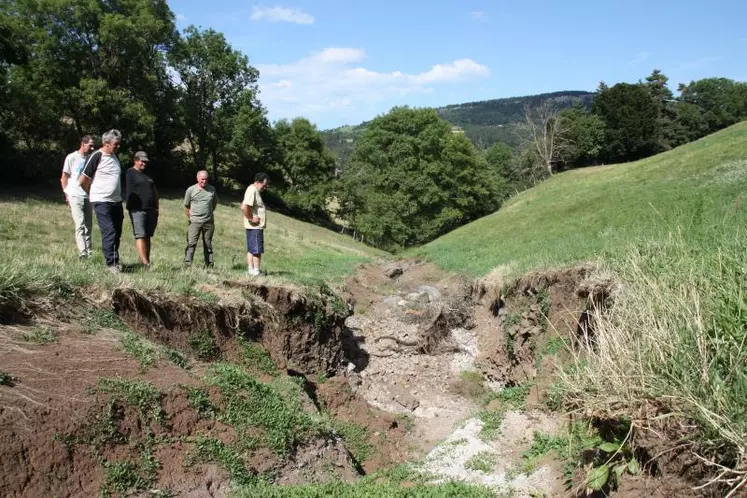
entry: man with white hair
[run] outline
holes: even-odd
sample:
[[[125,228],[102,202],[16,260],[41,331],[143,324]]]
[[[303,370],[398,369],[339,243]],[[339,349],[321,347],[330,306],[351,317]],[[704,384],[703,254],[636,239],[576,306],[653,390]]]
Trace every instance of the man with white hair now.
[[[218,200],[215,188],[208,184],[208,171],[202,170],[197,173],[196,184],[189,187],[186,191],[184,201],[185,213],[189,223],[187,238],[187,246],[185,250],[185,266],[190,267],[192,263],[198,240],[202,237],[205,267],[210,268],[214,265],[213,257],[212,240],[215,231],[214,212],[217,206]]]
[[[121,180],[121,165],[116,155],[122,136],[120,131],[113,129],[102,135],[102,147],[88,158],[78,183],[88,195],[96,216],[102,239],[102,250],[108,270],[114,273],[121,273],[121,268],[119,262],[119,250],[124,214],[122,203]]]

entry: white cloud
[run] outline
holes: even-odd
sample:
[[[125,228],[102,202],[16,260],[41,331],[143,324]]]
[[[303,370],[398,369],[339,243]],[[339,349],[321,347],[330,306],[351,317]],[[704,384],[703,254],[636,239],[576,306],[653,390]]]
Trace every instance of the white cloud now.
[[[643,62],[649,58],[650,54],[649,52],[642,52],[638,54],[630,61],[630,64],[638,64]]]
[[[302,115],[318,121],[320,117],[327,122],[330,118],[330,111],[342,116],[368,117],[397,103],[408,95],[434,92],[439,85],[446,85],[490,76],[489,68],[471,59],[461,59],[448,63],[435,64],[427,70],[417,73],[407,73],[402,71],[380,72],[360,65],[366,55],[364,50],[355,48],[330,47],[288,64],[274,64],[258,65],[260,77],[261,100],[268,109],[271,118],[290,118]]]
[[[273,22],[286,22],[298,24],[312,24],[316,21],[313,16],[299,9],[294,9],[277,6],[273,7],[263,7],[253,6],[250,18],[253,21],[267,20]]]
[[[473,21],[480,22],[487,22],[489,19],[485,12],[481,11],[470,11],[469,16]]]

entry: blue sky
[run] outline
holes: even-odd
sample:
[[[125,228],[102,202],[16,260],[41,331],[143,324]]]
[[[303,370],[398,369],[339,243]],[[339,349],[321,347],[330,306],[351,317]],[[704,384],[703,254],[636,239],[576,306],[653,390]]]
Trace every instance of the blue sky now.
[[[673,91],[679,83],[717,75],[747,82],[747,0],[714,0],[708,2],[657,0],[598,1],[583,0],[413,1],[295,0],[280,3],[227,0],[168,0],[180,30],[191,24],[223,32],[231,46],[247,55],[251,64],[260,69],[260,98],[271,120],[304,116],[323,129],[364,121],[383,113],[396,105],[435,106],[564,90],[594,90],[599,83],[635,82],[659,67],[669,78]]]

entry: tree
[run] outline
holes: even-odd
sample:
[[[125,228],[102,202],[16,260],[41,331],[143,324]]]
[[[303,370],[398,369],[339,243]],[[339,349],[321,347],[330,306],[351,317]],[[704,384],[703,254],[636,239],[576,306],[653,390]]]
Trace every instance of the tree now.
[[[319,130],[305,118],[297,118],[292,121],[282,120],[275,124],[275,132],[280,154],[279,167],[286,186],[283,198],[290,207],[309,215],[324,215],[327,201],[331,194],[331,188],[335,177],[336,163]]]
[[[351,223],[367,240],[385,248],[392,249],[425,242],[470,220],[494,210],[499,204],[494,183],[486,162],[464,135],[452,133],[450,125],[439,117],[435,110],[399,107],[371,121],[363,134],[357,141],[349,164],[343,173],[343,193],[340,200],[344,211],[349,213]]]
[[[558,111],[548,100],[537,107],[533,108],[528,104],[524,106],[524,123],[525,145],[533,148],[544,163],[549,174],[552,175],[554,165],[559,159],[563,150],[566,146],[565,135],[567,131],[565,124]]]
[[[726,78],[708,78],[690,82],[688,85],[679,84],[680,102],[696,105],[701,108],[707,128],[706,133],[711,133],[735,123],[747,117],[747,83],[736,82]]]
[[[660,69],[654,69],[651,74],[646,79],[645,84],[649,91],[653,104],[657,108],[659,135],[656,139],[658,150],[668,150],[677,145],[679,141],[679,134],[676,123],[677,115],[673,93],[668,86],[668,77],[663,74]]]
[[[604,150],[605,130],[605,124],[599,116],[591,113],[579,105],[567,110],[562,111],[560,116],[564,123],[567,130],[563,139],[565,143],[560,156],[561,161],[570,167],[587,166],[597,164]]]
[[[70,147],[77,145],[79,136],[85,133],[98,133],[113,127],[119,128],[126,138],[121,150],[126,156],[133,147],[151,149],[161,136],[163,110],[170,108],[166,102],[168,82],[164,61],[165,55],[177,37],[173,14],[164,0],[131,0],[124,2],[103,2],[83,0],[17,0],[3,3],[0,31],[6,32],[8,26],[25,48],[33,56],[25,60],[15,60],[7,73],[8,106],[5,110],[4,120],[10,123],[9,132],[13,137],[13,142],[30,154],[61,154]],[[4,35],[0,35],[0,44],[4,59],[10,50]],[[162,148],[170,150],[170,143]],[[53,163],[46,158],[43,163]]]
[[[658,108],[653,101],[649,90],[642,84],[619,83],[600,92],[595,99],[592,108],[592,112],[601,118],[605,126],[605,156],[608,161],[629,161],[652,155],[660,150],[658,139],[660,135],[660,125]]]
[[[253,90],[245,90],[237,100],[237,110],[232,120],[231,137],[229,146],[231,166],[228,171],[229,177],[242,185],[247,185],[254,181],[254,175],[259,172],[264,172],[268,173],[274,186],[282,186],[282,176],[276,168],[280,161],[278,147],[275,135],[266,115],[266,111],[258,100]]]
[[[193,167],[197,169],[208,169],[208,163],[212,165],[214,180],[218,180],[220,173],[221,156],[232,134],[232,118],[241,104],[247,90],[256,95],[258,71],[248,63],[247,57],[232,49],[222,34],[210,29],[201,31],[193,25],[185,29],[185,36],[170,55],[170,61],[178,77],[176,82],[182,90],[181,105]]]

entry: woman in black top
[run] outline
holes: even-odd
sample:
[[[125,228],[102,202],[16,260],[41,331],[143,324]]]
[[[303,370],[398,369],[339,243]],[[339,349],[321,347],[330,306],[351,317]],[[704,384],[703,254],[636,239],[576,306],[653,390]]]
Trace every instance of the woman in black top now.
[[[126,205],[131,221],[137,250],[141,263],[147,270],[150,266],[151,238],[154,234],[157,225],[159,205],[158,194],[152,179],[143,172],[149,161],[147,154],[140,150],[134,156],[134,166],[127,170],[125,178],[126,200]]]

